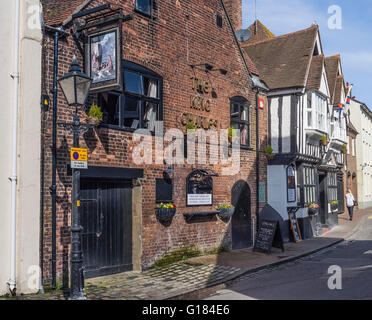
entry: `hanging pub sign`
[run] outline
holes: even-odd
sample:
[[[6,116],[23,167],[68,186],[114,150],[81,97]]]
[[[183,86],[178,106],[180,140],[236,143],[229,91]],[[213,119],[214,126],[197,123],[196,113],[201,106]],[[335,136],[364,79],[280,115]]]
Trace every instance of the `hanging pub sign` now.
[[[86,71],[93,81],[92,82],[91,91],[94,92],[108,90],[119,89],[121,85],[121,31],[119,26],[109,27],[109,28],[97,30],[88,34],[87,38],[86,55]]]
[[[287,167],[287,200],[289,203],[292,202],[296,202],[296,192],[295,173],[295,167],[292,165],[291,165]]]
[[[187,200],[186,198],[187,206],[213,206],[213,180],[211,176],[209,176],[205,170],[195,170],[187,177],[186,184]]]

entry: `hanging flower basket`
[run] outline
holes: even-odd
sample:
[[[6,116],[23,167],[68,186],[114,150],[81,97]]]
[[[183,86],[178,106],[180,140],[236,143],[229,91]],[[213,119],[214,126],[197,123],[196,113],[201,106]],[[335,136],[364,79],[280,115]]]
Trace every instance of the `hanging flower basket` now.
[[[232,217],[235,211],[235,207],[231,205],[219,205],[217,208],[218,214],[221,219],[227,219]]]
[[[228,209],[220,209],[222,210],[218,211],[218,214],[221,219],[225,219],[230,218],[233,216],[235,209],[236,208],[230,208]]]
[[[335,211],[338,210],[338,202],[332,202],[330,203],[331,211]]]
[[[318,214],[319,210],[319,205],[315,203],[311,203],[313,204],[310,204],[308,208],[308,212],[309,216],[314,216]]]
[[[172,220],[176,212],[176,206],[172,204],[165,204],[161,203],[156,210],[156,215],[159,222],[168,222]]]
[[[87,121],[87,123],[92,125],[96,127],[100,125],[102,121],[102,120],[95,118],[88,118]]]
[[[172,220],[176,212],[176,208],[156,208],[156,213],[157,219],[161,222],[167,222]]]
[[[308,211],[309,216],[314,216],[318,215],[319,210],[317,209],[319,208],[309,208]]]

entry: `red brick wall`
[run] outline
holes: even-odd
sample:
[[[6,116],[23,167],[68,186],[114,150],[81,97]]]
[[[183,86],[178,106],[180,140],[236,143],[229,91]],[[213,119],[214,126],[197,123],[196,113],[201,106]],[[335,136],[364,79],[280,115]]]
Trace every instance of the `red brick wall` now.
[[[219,120],[221,128],[228,128],[230,124],[230,111],[229,98],[236,96],[244,96],[251,104],[250,114],[251,120],[250,138],[252,150],[241,150],[241,172],[233,177],[214,177],[214,207],[186,208],[186,176],[196,167],[190,165],[176,166],[174,177],[174,197],[178,210],[170,227],[164,227],[155,218],[155,178],[163,178],[164,165],[148,165],[138,166],[133,163],[129,149],[131,145],[131,133],[105,128],[95,128],[94,132],[80,137],[80,146],[88,148],[89,158],[89,166],[109,166],[144,169],[144,178],[139,180],[143,188],[142,247],[142,266],[147,267],[169,250],[188,245],[195,244],[204,249],[216,248],[222,242],[231,243],[231,225],[219,220],[215,221],[191,224],[185,223],[183,212],[215,210],[217,204],[230,201],[231,189],[236,181],[242,179],[248,182],[252,194],[251,205],[252,218],[256,211],[256,175],[255,171],[256,151],[256,104],[251,82],[227,22],[219,0],[203,1],[198,0],[182,1],[156,1],[153,19],[133,12],[134,1],[111,0],[110,3],[122,7],[125,14],[133,13],[134,19],[123,24],[123,58],[147,67],[163,77],[163,109],[165,130],[172,128],[183,128],[178,121],[180,114],[185,111]],[[68,253],[70,240],[71,176],[67,175],[66,167],[69,162],[69,150],[72,145],[72,135],[59,128],[57,142],[58,156],[57,173],[57,269],[59,278],[66,271],[68,264]],[[46,281],[50,281],[51,273],[51,198],[49,190],[51,183],[51,159],[52,109],[43,116],[44,133],[42,137],[45,159],[45,170],[44,209],[45,214],[44,241],[44,276]],[[190,96],[193,95],[190,64],[211,63],[217,68],[224,68],[229,72],[225,76],[217,72],[207,74],[203,71],[196,71],[196,75],[203,80],[209,81],[217,93],[217,98],[212,98],[211,113],[190,109]],[[53,38],[45,37],[43,42],[44,50],[43,90],[48,94],[52,88],[53,68]],[[67,72],[74,53],[82,66],[83,60],[71,37],[60,42],[59,77]],[[261,181],[266,182],[266,161],[264,153],[266,147],[267,123],[267,107],[260,114],[260,146],[261,156],[260,163]],[[72,122],[72,110],[66,106],[62,93],[58,93],[58,122]],[[215,12],[220,12],[224,18],[224,25],[222,30],[215,25]],[[221,174],[221,165],[208,165],[204,166]],[[88,7],[94,7],[107,2],[102,0],[94,0]],[[81,111],[82,119],[87,116]]]
[[[354,144],[355,142],[355,149],[356,147],[356,134],[348,129],[347,133],[348,137],[349,150],[349,154],[347,154],[347,163],[348,173],[349,171],[351,175],[349,178],[347,175],[347,171],[345,175],[346,176],[345,193],[346,195],[347,190],[350,189],[352,190],[352,193],[355,199],[355,201],[358,201],[357,176],[357,169],[356,152],[354,156],[353,157],[352,148],[352,139],[355,139]],[[353,174],[355,174],[355,176],[353,179]]]
[[[230,18],[235,31],[243,29],[242,28],[242,0],[223,0],[226,9]]]

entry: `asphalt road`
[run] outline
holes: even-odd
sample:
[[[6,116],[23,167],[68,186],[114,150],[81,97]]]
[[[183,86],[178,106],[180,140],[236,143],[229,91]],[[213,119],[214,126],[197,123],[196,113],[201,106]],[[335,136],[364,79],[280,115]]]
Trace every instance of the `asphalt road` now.
[[[331,248],[288,264],[282,265],[269,270],[263,270],[257,273],[244,276],[238,279],[228,288],[217,292],[211,296],[207,300],[298,300],[327,300],[362,299],[372,300],[372,215],[366,215],[358,230],[351,239]],[[328,273],[331,266],[340,266],[341,276],[337,281],[335,272]],[[341,289],[330,290],[328,283],[341,285]]]

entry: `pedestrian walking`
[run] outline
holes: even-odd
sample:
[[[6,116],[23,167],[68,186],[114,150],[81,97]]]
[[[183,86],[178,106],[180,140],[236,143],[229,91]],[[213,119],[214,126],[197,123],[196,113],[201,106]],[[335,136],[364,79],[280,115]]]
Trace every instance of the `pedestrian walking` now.
[[[348,210],[350,218],[350,221],[354,220],[353,219],[353,211],[355,203],[355,200],[351,190],[349,189],[348,188],[348,193],[345,195],[346,199],[346,203]]]

